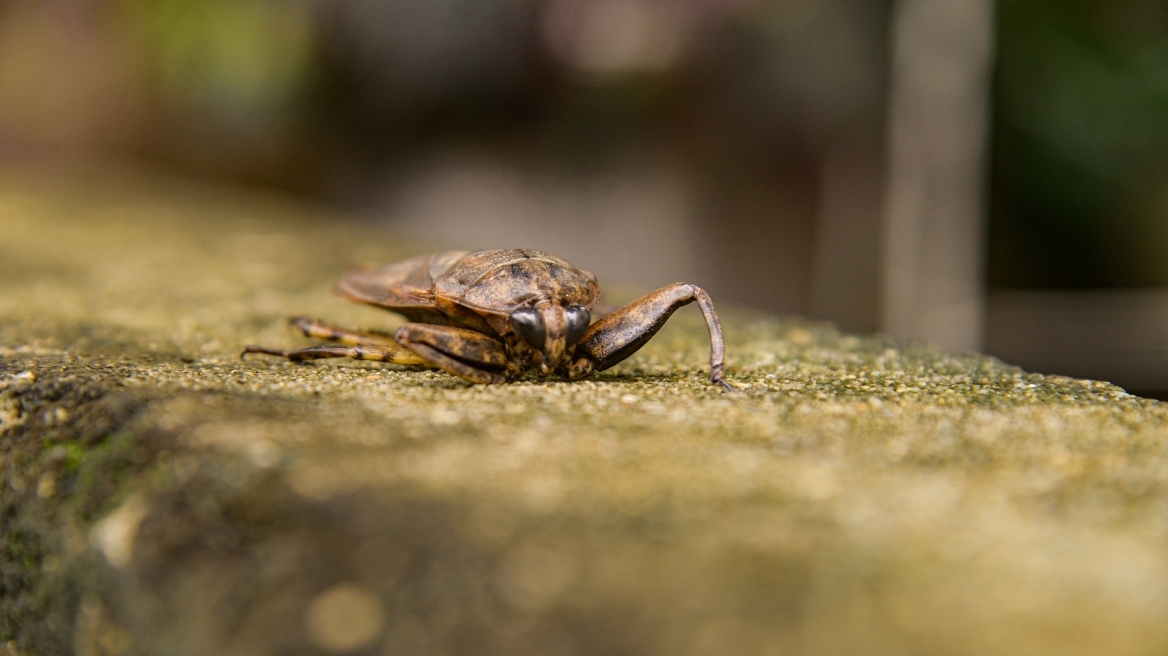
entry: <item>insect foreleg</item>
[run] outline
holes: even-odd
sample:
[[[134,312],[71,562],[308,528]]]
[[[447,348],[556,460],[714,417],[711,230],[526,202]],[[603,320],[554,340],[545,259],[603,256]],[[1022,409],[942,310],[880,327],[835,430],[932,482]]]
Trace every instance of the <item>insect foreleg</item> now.
[[[576,346],[576,359],[566,370],[568,377],[573,380],[610,368],[633,354],[654,336],[676,309],[696,301],[705,318],[711,341],[710,361],[712,382],[732,391],[733,389],[723,378],[724,343],[721,325],[708,294],[698,286],[682,283],[676,283],[651,293],[621,308],[592,324]]]
[[[481,333],[460,328],[417,323],[407,323],[400,327],[395,336],[398,343],[441,369],[476,383],[503,383],[508,379],[500,371],[506,369],[508,362],[507,350],[503,344]]]

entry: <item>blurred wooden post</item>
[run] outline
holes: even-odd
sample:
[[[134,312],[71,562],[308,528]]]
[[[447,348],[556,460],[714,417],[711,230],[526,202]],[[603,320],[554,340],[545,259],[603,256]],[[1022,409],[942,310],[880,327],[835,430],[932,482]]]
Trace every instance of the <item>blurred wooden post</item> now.
[[[881,197],[881,181],[883,145],[878,136],[882,131],[874,124],[869,134],[849,134],[829,149],[820,173],[821,198],[812,263],[809,311],[812,316],[829,320],[848,332],[871,333],[879,328]]]
[[[993,49],[994,11],[993,0],[895,0],[892,21],[892,57],[882,265],[881,329],[897,337],[926,340],[944,347],[974,350],[981,348],[984,330],[983,244],[990,74]]]

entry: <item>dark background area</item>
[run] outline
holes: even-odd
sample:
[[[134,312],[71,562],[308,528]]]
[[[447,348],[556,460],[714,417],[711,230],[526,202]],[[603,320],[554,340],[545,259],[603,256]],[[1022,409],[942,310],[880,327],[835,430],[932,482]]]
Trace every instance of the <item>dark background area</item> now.
[[[894,47],[897,17],[913,13],[915,3],[850,0],[395,0],[10,0],[0,5],[0,160],[34,168],[117,165],[274,190],[351,211],[435,248],[538,247],[562,255],[610,280],[646,287],[685,279],[704,285],[718,300],[832,320],[849,331],[879,331],[989,351],[1038,370],[1110,379],[1145,390],[1168,387],[1167,319],[1168,257],[1168,7],[1159,0],[1003,0],[996,4],[985,162],[972,188],[984,190],[983,217],[965,239],[988,309],[969,315],[982,324],[968,339],[948,341],[943,333],[898,331],[888,317],[886,202],[899,170],[888,155],[895,62],[915,56]],[[933,75],[941,86],[961,76],[937,64]],[[976,121],[950,136],[980,134]],[[1129,350],[1117,354],[1097,346],[1119,343]],[[1149,295],[1115,297],[1117,291],[1146,290]],[[1074,360],[1095,347],[1095,361]]]
[[[992,202],[988,277],[992,286],[1012,288],[1105,288],[1168,286],[1168,37],[1168,4],[1150,1],[1010,0],[1000,3],[1000,31],[994,94],[994,123],[992,157]]]
[[[886,70],[887,6],[855,0],[779,3],[709,0],[667,3],[620,0],[345,0],[341,1],[73,1],[7,3],[0,24],[0,139],[7,151],[40,160],[71,156],[128,158],[150,168],[278,188],[388,223],[441,247],[535,246],[561,254],[609,278],[644,285],[698,279],[722,298],[771,309],[807,312],[814,233],[823,170],[831,157],[867,158],[869,179],[878,175]]]

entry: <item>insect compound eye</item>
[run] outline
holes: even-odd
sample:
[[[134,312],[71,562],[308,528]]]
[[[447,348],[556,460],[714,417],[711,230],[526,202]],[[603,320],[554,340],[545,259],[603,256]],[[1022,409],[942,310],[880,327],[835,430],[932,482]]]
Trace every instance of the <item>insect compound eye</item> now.
[[[573,344],[580,340],[587,330],[590,324],[590,313],[588,309],[582,306],[572,306],[565,309],[565,315],[567,326],[567,340],[568,344]]]
[[[542,314],[538,310],[531,308],[525,308],[513,312],[510,316],[511,325],[519,335],[531,346],[538,350],[543,348],[546,340],[546,328]]]

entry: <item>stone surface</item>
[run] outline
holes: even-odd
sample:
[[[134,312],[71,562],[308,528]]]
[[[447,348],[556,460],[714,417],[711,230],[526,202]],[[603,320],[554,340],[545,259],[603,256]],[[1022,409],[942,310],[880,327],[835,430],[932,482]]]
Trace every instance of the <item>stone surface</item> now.
[[[420,249],[369,226],[262,195],[112,174],[51,181],[5,169],[0,179],[0,641],[9,654],[839,654],[1152,654],[1168,648],[1168,411],[1106,384],[1030,374],[988,358],[838,334],[829,326],[720,308],[727,331],[728,377],[742,392],[728,395],[709,385],[705,330],[695,309],[682,310],[646,349],[615,369],[578,384],[532,378],[508,386],[474,387],[445,374],[350,362],[298,365],[235,357],[242,344],[303,345],[284,317],[305,313],[353,325],[393,328],[399,319],[331,297],[331,282],[351,262],[391,261]]]

